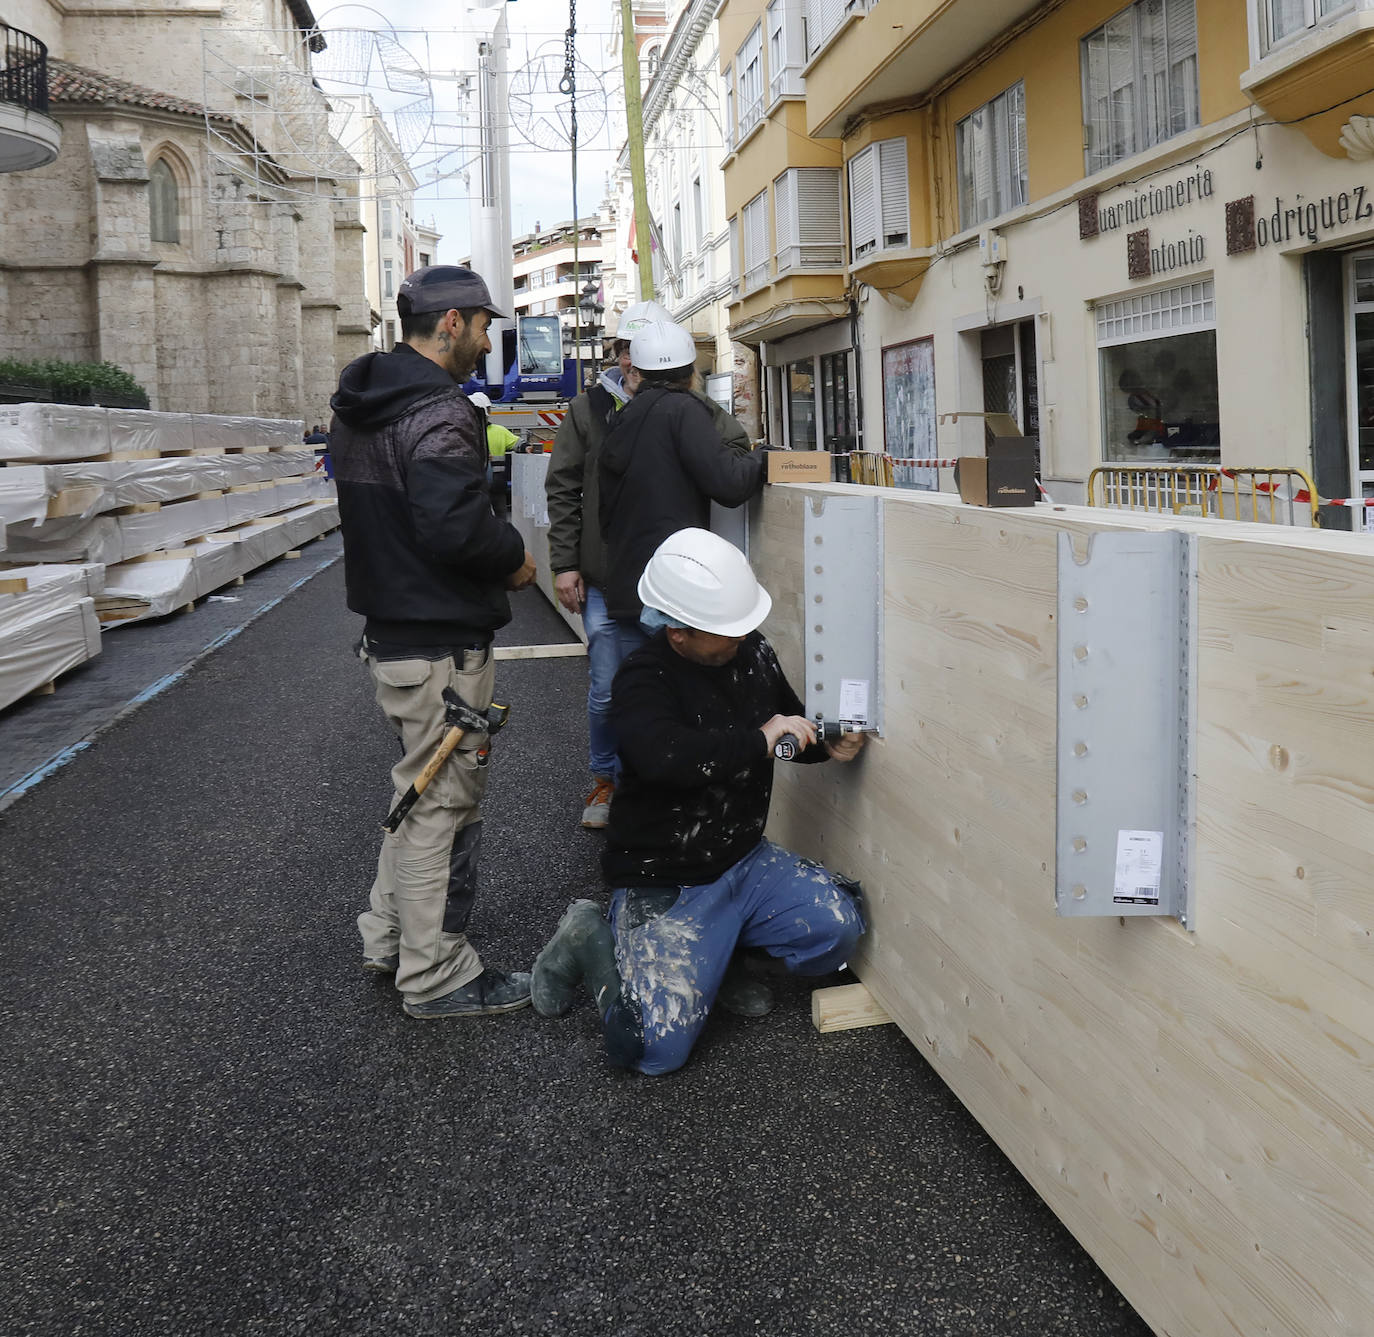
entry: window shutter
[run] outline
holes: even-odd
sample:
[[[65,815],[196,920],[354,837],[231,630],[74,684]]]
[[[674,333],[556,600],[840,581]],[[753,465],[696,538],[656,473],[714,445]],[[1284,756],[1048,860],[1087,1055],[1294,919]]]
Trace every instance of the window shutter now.
[[[740,229],[738,217],[732,217],[728,221],[730,265],[732,280],[733,295],[739,296],[742,290],[742,272],[740,238]]]
[[[851,254],[854,259],[860,258],[878,244],[879,215],[876,196],[874,162],[875,146],[868,146],[848,163],[849,177]]]
[[[838,27],[843,19],[845,12],[844,0],[808,0],[807,13],[807,52],[808,58],[821,48]]]
[[[1196,6],[1194,0],[1168,0],[1166,14],[1169,90],[1169,134],[1178,133],[1199,124]]]
[[[878,143],[881,204],[881,234],[879,241],[881,247],[905,247],[909,240],[909,202],[907,184],[907,146],[904,138]]]
[[[803,266],[820,267],[838,267],[843,261],[839,171],[831,168],[803,168],[790,173],[795,179],[796,238],[800,249],[800,262]]]
[[[791,268],[797,261],[796,249],[800,243],[797,233],[797,168],[778,176],[774,182],[774,214],[778,268],[779,272]]]

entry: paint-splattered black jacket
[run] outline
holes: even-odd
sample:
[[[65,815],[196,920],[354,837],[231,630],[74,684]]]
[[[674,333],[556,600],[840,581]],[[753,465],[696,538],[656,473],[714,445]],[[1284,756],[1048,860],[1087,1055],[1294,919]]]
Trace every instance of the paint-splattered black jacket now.
[[[701,666],[677,654],[662,631],[624,661],[613,682],[611,711],[624,769],[611,808],[603,870],[611,886],[696,885],[716,880],[758,844],[766,825],[775,763],[760,727],[775,714],[801,715],[805,709],[784,676],[771,645],[756,631],[745,639],[732,662],[720,667]],[[829,758],[823,745],[812,745],[799,754],[802,761],[815,762]]]
[[[519,532],[493,515],[485,475],[487,453],[478,412],[443,368],[401,343],[392,352],[367,354],[346,366],[332,401],[331,451],[338,490],[349,608],[367,617],[367,635],[378,642],[416,647],[485,644],[512,616],[504,580],[522,566],[525,548]]]

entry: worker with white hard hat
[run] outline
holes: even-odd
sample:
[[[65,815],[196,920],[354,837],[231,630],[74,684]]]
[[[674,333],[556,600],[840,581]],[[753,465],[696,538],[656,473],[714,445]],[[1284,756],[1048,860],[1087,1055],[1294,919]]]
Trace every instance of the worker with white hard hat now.
[[[690,332],[671,321],[650,320],[635,332],[630,349],[631,362],[643,379],[632,403],[619,416],[602,449],[599,473],[602,532],[607,544],[606,605],[613,619],[636,623],[642,604],[636,586],[649,558],[663,539],[683,528],[708,528],[712,501],[728,507],[740,505],[761,490],[764,477],[763,454],[740,454],[725,446],[706,404],[692,392],[696,369],[696,347]]]
[[[839,969],[849,958],[863,929],[856,886],[762,838],[770,802],[775,746],[789,734],[802,746],[793,759],[801,762],[850,761],[862,749],[862,733],[822,743],[759,628],[772,604],[739,549],[703,528],[685,528],[660,544],[637,583],[646,621],[658,627],[652,638],[625,661],[614,683],[613,715],[622,743],[623,779],[613,801],[602,870],[613,890],[607,917],[592,901],[575,901],[533,966],[533,1006],[544,1017],[565,1014],[585,981],[600,1013],[610,1061],[654,1075],[685,1064],[714,1003],[759,1016],[772,1006],[767,988],[729,968],[737,947],[780,960],[796,974],[816,977]]]
[[[588,648],[588,736],[591,785],[581,805],[581,825],[590,831],[605,828],[620,769],[617,744],[610,718],[611,683],[622,660],[646,638],[634,621],[617,621],[609,616],[603,592],[608,564],[599,518],[599,464],[602,445],[609,428],[632,398],[640,378],[631,365],[629,336],[653,320],[671,323],[667,311],[655,301],[635,303],[622,314],[613,348],[616,364],[603,371],[596,386],[574,400],[558,429],[545,482],[549,520],[548,542],[556,597],[568,612],[581,615]],[[716,432],[729,448],[747,456],[750,444],[744,428],[714,401],[698,397],[708,409]]]

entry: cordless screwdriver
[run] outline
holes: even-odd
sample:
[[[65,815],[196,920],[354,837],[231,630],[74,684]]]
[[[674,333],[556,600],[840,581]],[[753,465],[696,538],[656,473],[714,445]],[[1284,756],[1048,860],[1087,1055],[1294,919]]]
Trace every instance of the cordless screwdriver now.
[[[848,734],[874,732],[870,727],[842,721],[816,720],[817,742],[833,742]],[[786,761],[793,760],[803,748],[798,737],[789,733],[782,736],[774,746],[773,751],[775,758]]]

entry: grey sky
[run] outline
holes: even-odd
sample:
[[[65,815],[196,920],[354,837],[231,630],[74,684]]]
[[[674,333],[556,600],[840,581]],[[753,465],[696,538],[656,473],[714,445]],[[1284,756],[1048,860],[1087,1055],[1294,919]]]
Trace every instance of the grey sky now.
[[[468,249],[468,186],[460,169],[472,158],[473,146],[461,142],[452,113],[457,104],[455,76],[460,75],[459,8],[428,0],[378,0],[374,7],[350,3],[316,9],[321,28],[363,28],[386,32],[388,23],[403,47],[433,75],[431,84],[436,106],[435,138],[452,149],[437,166],[444,179],[432,181],[439,154],[432,143],[413,156],[421,187],[416,200],[416,217],[425,222],[431,218],[443,235],[438,256],[448,263],[464,257]],[[517,235],[572,217],[571,164],[569,151],[534,147],[513,129],[511,139],[512,234]],[[511,0],[506,9],[510,35],[509,67],[512,74],[548,55],[560,67],[569,14],[566,0]],[[608,62],[607,46],[612,22],[618,23],[618,7],[613,0],[577,0],[577,51],[580,61],[599,73]],[[605,125],[595,139],[578,153],[578,206],[584,215],[598,208],[615,161]],[[619,98],[619,68],[601,75],[609,98]],[[474,9],[483,26],[491,20]]]

